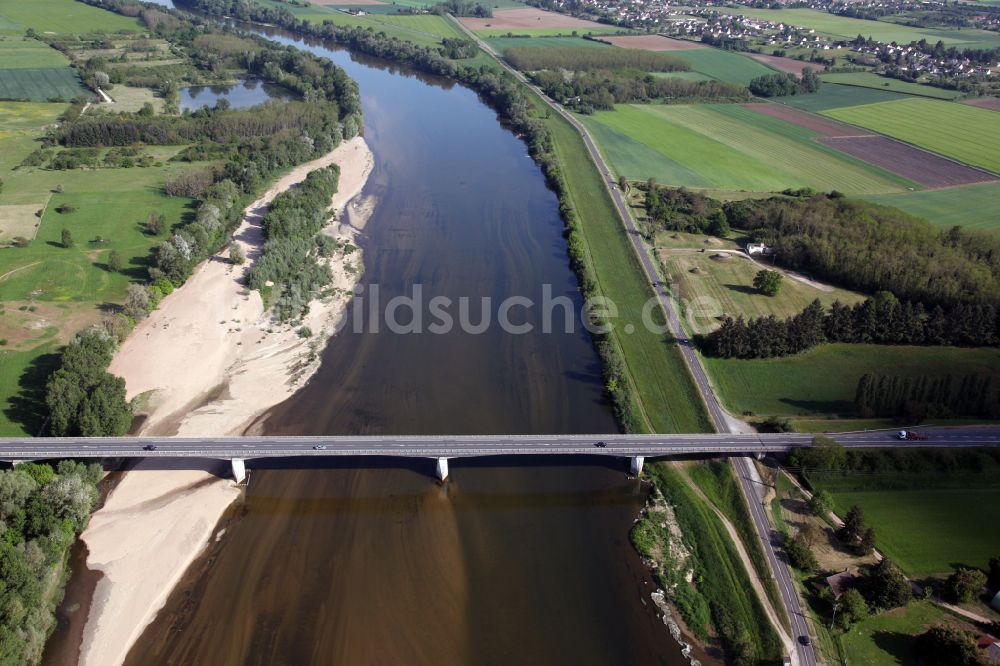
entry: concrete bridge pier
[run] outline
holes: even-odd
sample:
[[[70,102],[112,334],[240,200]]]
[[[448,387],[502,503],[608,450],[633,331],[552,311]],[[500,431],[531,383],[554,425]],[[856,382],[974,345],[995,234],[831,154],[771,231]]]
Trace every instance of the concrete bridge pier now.
[[[644,460],[645,456],[634,456],[630,458],[630,474],[637,476],[641,473],[644,465]]]
[[[436,464],[436,471],[438,479],[442,482],[447,480],[449,473],[448,458],[442,457],[438,457]]]
[[[243,483],[246,479],[246,475],[245,460],[241,458],[233,458],[231,461],[231,467],[233,476],[237,484]]]

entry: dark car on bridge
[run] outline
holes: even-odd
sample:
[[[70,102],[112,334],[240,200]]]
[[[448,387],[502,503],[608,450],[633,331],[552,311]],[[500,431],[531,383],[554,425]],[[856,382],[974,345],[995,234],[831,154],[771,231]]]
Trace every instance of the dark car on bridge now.
[[[143,447],[143,450],[148,451],[153,451],[157,450],[157,449],[156,445],[148,444]]]
[[[606,443],[602,441],[600,441],[595,444],[595,447],[602,448],[606,448]]]

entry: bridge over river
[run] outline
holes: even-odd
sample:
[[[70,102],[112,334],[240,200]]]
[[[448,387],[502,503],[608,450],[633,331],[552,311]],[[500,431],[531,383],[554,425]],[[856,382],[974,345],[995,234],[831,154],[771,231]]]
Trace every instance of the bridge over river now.
[[[602,434],[548,435],[332,436],[232,437],[4,438],[0,440],[0,459],[16,463],[28,460],[71,458],[83,459],[126,458],[222,459],[231,461],[234,476],[239,482],[245,478],[245,461],[249,459],[330,456],[378,456],[421,457],[437,460],[437,476],[443,480],[448,476],[448,460],[452,458],[525,455],[598,455],[629,458],[632,474],[641,471],[645,458],[702,454],[759,455],[810,446],[814,435],[797,433],[759,434],[672,434],[638,435]],[[833,433],[828,436],[848,448],[1000,446],[1000,426],[968,426],[952,428],[916,428],[919,439],[900,440],[897,430]]]

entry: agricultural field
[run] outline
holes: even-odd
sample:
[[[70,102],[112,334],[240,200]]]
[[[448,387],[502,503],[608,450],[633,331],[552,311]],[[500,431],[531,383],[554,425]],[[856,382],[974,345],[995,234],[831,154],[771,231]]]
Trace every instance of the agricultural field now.
[[[741,15],[813,29],[820,33],[851,40],[859,34],[879,41],[906,44],[924,39],[933,44],[940,40],[947,46],[957,46],[991,48],[1000,44],[1000,34],[971,29],[917,28],[886,22],[851,18],[811,9],[797,8],[776,10],[768,9],[758,9],[742,6],[735,8],[720,8],[721,12]]]
[[[93,93],[83,86],[75,69],[68,67],[57,67],[53,68],[34,68],[0,69],[0,100],[25,101],[33,101],[38,102],[51,100],[70,101],[78,97],[89,99],[94,97]]]
[[[773,117],[767,116],[738,105],[620,105],[615,110],[581,117],[618,173],[634,181],[654,177],[663,184],[701,188],[758,191],[778,191],[791,187],[813,187],[819,190],[835,189],[853,194],[901,191],[914,184],[812,141],[814,132]]]
[[[735,414],[826,417],[857,417],[854,402],[858,381],[864,373],[879,373],[906,376],[934,376],[990,373],[1000,375],[1000,350],[990,348],[917,347],[853,344],[825,344],[798,355],[774,359],[755,359],[751,360],[704,358],[705,366],[723,403]]]
[[[949,100],[957,99],[962,96],[960,92],[917,83],[913,83],[879,75],[869,72],[853,72],[851,73],[835,73],[821,74],[822,82],[851,86],[856,86],[933,98]]]
[[[896,138],[967,164],[1000,173],[1000,115],[988,109],[930,99],[911,98],[892,102],[871,104],[824,111],[825,115]]]
[[[949,188],[940,190],[869,196],[863,197],[876,203],[893,206],[913,215],[924,218],[944,230],[957,225],[972,229],[993,230],[1000,229],[1000,183],[993,182],[956,188]]]
[[[63,0],[0,0],[0,28],[23,32],[29,28],[41,32],[65,34],[79,34],[96,31],[111,32],[142,30],[138,19],[126,17],[78,2],[67,2]]]
[[[732,254],[708,249],[704,252],[660,250],[659,256],[669,271],[671,284],[677,288],[689,328],[696,334],[707,333],[719,327],[721,315],[755,317],[773,315],[782,318],[794,316],[817,298],[826,306],[837,300],[851,304],[864,300],[862,295],[839,289],[824,290],[786,276],[778,296],[772,297],[760,294],[753,286],[754,275],[766,266],[752,261],[740,254]]]
[[[259,0],[260,3],[290,11],[301,20],[316,23],[331,21],[335,24],[371,28],[377,32],[384,32],[388,35],[424,46],[439,46],[443,37],[465,37],[458,28],[447,18],[435,15],[369,14],[362,16],[351,15],[330,7],[315,5],[308,7],[294,6],[272,0]]]
[[[481,37],[501,36],[511,33],[521,35],[541,36],[556,35],[597,34],[620,32],[621,30],[614,27],[554,12],[546,11],[532,7],[520,7],[516,8],[496,10],[492,18],[478,18],[464,17],[459,19],[466,28],[476,31]]]
[[[916,578],[949,573],[958,564],[986,569],[990,558],[1000,553],[1000,535],[994,530],[983,530],[983,525],[1000,525],[1000,487],[979,487],[857,491],[830,489],[838,514],[844,515],[851,506],[858,505],[863,509],[867,524],[875,528],[880,549],[909,575]],[[813,485],[825,488],[823,478],[818,476]]]
[[[655,72],[651,75],[657,78],[668,78],[681,79],[691,81],[709,81],[713,80],[712,78],[699,72],[691,71],[680,71],[676,72]]]
[[[827,83],[822,86],[818,92],[805,95],[797,95],[788,97],[774,98],[774,101],[809,112],[820,113],[828,110],[867,104],[907,99],[908,95],[888,90]]]
[[[36,68],[57,68],[69,66],[69,61],[62,53],[43,42],[18,35],[0,36],[0,68],[5,69]]]
[[[775,70],[753,59],[735,52],[712,48],[697,48],[666,51],[665,52],[682,58],[691,63],[692,70],[722,81],[744,85],[748,84],[753,78],[764,75],[774,74]]]
[[[577,47],[612,48],[608,45],[594,40],[568,36],[555,36],[551,37],[490,37],[484,40],[498,53],[502,55],[506,49],[517,47],[550,47],[554,48]]]

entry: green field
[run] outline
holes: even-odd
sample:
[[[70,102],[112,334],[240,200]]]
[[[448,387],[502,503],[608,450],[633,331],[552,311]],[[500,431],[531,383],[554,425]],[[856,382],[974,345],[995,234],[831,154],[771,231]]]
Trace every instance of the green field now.
[[[938,227],[946,229],[956,225],[976,229],[995,230],[1000,228],[1000,181],[954,188],[863,197],[871,201],[899,208],[909,213],[926,219]]]
[[[773,100],[787,105],[807,111],[818,113],[832,109],[897,100],[908,99],[907,95],[887,90],[827,83],[823,85],[818,92],[810,94],[776,98]]]
[[[57,67],[53,68],[36,68],[0,69],[0,99],[6,100],[39,102],[54,99],[69,101],[77,97],[93,98],[93,93],[83,86],[75,69],[68,67]]]
[[[620,105],[615,110],[582,117],[616,172],[631,179],[644,180],[653,176],[662,184],[703,188],[760,191],[778,191],[791,187],[813,187],[819,190],[835,189],[854,194],[902,191],[910,183],[811,140],[813,132],[787,122],[757,113],[738,105]]]
[[[936,376],[990,373],[1000,375],[1000,350],[988,348],[918,347],[851,344],[825,344],[801,354],[784,358],[751,360],[704,358],[705,366],[723,402],[734,414],[825,416],[855,416],[854,399],[859,378],[866,373],[879,373],[904,376]]]
[[[36,68],[60,68],[69,66],[69,60],[59,51],[38,40],[26,38],[19,36],[0,37],[0,68],[5,69]]]
[[[863,296],[844,290],[823,291],[817,288],[789,278],[785,279],[778,297],[760,295],[753,287],[753,279],[762,266],[742,257],[712,258],[712,248],[707,248],[707,253],[685,253],[661,255],[670,273],[671,284],[677,287],[679,296],[685,304],[685,313],[689,327],[696,333],[707,333],[720,326],[720,315],[756,317],[770,315],[784,318],[796,315],[817,298],[826,306],[836,300],[849,304],[863,300]]]
[[[262,4],[292,12],[298,19],[314,23],[332,22],[338,25],[356,26],[370,28],[377,32],[384,32],[390,36],[425,46],[438,46],[443,37],[464,38],[464,34],[446,17],[434,15],[415,15],[371,13],[363,16],[351,15],[331,7],[315,5],[308,7],[300,7],[278,2],[274,0],[257,0]]]
[[[501,54],[508,48],[519,47],[581,47],[614,48],[607,44],[593,40],[576,37],[554,36],[556,37],[491,37],[484,40],[495,50]]]
[[[89,32],[98,32],[139,31],[141,27],[138,19],[126,17],[71,0],[0,0],[0,26],[20,32],[32,27],[35,31],[68,34],[79,34]]]
[[[737,84],[746,85],[754,78],[760,76],[774,74],[774,70],[755,60],[735,52],[712,48],[702,48],[674,51],[663,52],[678,56],[691,63],[692,70],[713,78]]]
[[[929,601],[915,601],[906,607],[879,614],[856,625],[840,639],[847,664],[863,664],[867,666],[918,666],[922,663],[916,650],[916,637],[936,624],[949,624],[961,626],[965,629],[970,629],[948,612]]]
[[[854,504],[862,506],[867,524],[876,528],[879,549],[911,576],[920,577],[951,572],[957,564],[985,569],[990,558],[1000,553],[1000,531],[982,528],[987,525],[1000,525],[1000,487],[917,490],[850,491],[832,490],[837,511],[841,516]],[[822,481],[817,481],[818,487],[823,487]]]
[[[867,72],[854,72],[852,73],[836,73],[822,74],[821,78],[824,83],[831,83],[896,92],[913,95],[950,100],[956,99],[963,96],[960,92],[917,83],[912,83]]]
[[[971,29],[919,28],[900,25],[887,22],[851,18],[805,8],[782,9],[778,10],[753,8],[741,6],[737,8],[719,8],[722,12],[747,16],[814,29],[820,33],[852,40],[859,34],[883,42],[895,42],[904,44],[925,39],[932,44],[940,40],[947,46],[956,45],[987,48],[1000,45],[1000,34]]]
[[[824,115],[878,132],[924,148],[964,163],[1000,173],[1000,115],[994,111],[967,105],[927,99],[910,98],[902,100],[825,111]]]

